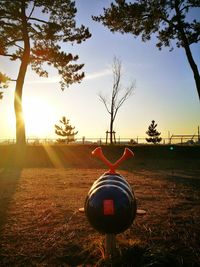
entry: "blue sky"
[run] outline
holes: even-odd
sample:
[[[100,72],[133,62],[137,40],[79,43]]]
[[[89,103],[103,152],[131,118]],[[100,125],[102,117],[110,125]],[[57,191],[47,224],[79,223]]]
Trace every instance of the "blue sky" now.
[[[160,51],[155,47],[156,41],[154,37],[150,42],[143,43],[139,38],[135,39],[132,35],[113,34],[107,28],[92,20],[91,15],[99,15],[111,1],[77,0],[76,4],[78,9],[77,20],[78,25],[83,24],[89,27],[93,37],[79,45],[63,45],[63,50],[79,55],[79,63],[85,63],[84,70],[86,76],[82,83],[73,85],[63,91],[60,90],[57,74],[54,69],[50,69],[48,79],[42,78],[28,70],[25,84],[23,101],[29,108],[27,112],[27,135],[34,137],[54,137],[54,125],[63,115],[70,119],[71,124],[79,131],[78,137],[86,137],[104,138],[109,126],[109,116],[98,97],[99,93],[109,96],[112,88],[112,64],[114,56],[118,57],[122,63],[123,71],[122,84],[126,87],[132,81],[136,82],[134,93],[120,109],[114,126],[117,137],[134,138],[138,136],[145,137],[145,133],[153,118],[158,125],[158,129],[163,137],[167,137],[169,131],[173,134],[197,134],[197,127],[200,123],[200,105],[193,77],[183,49],[174,47],[174,51],[170,53],[168,47]],[[0,105],[0,115],[1,125],[0,138],[15,138],[13,99],[14,83],[9,88],[5,93]],[[18,65],[1,58],[0,70],[16,77]],[[191,47],[197,64],[200,68],[200,44]],[[42,113],[38,113],[43,102]],[[33,111],[30,117],[30,107]]]

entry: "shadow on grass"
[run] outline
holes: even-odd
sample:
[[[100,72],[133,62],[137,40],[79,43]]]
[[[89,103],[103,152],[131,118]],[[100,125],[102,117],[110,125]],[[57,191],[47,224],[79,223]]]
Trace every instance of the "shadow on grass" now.
[[[188,250],[185,254],[177,249],[171,248],[167,248],[162,245],[151,246],[141,246],[135,245],[137,246],[132,246],[127,248],[123,248],[121,252],[121,256],[117,258],[113,262],[109,263],[103,262],[98,266],[126,267],[167,267],[171,266],[176,267],[199,267],[198,263],[193,261],[189,254],[187,256]]]
[[[199,171],[197,172],[193,172],[191,177],[191,173],[188,173],[188,175],[181,174],[175,174],[169,175],[164,179],[167,179],[168,182],[172,182],[174,183],[183,185],[189,187],[194,190],[197,191],[199,191],[200,187],[200,173]]]
[[[170,266],[177,267],[198,267],[198,264],[195,263],[190,261],[186,261],[178,250],[167,248],[160,246],[152,247],[135,245],[137,246],[124,247],[117,251],[116,257],[111,260],[106,260],[100,257],[94,253],[95,247],[93,252],[89,251],[83,251],[81,246],[71,244],[71,246],[67,247],[63,256],[55,259],[55,266],[65,266],[66,263],[68,267],[69,266],[81,266],[116,267],[166,267]]]
[[[1,233],[5,224],[7,220],[7,215],[10,203],[11,203],[13,196],[15,192],[22,169],[21,167],[17,168],[10,169],[4,168],[6,169],[1,170],[0,175],[0,239],[1,237]]]
[[[66,264],[68,265],[66,266],[82,266],[81,263],[82,264],[87,264],[83,266],[88,266],[88,262],[91,266],[95,266],[96,260],[92,255],[91,255],[89,250],[83,250],[83,247],[80,245],[73,243],[69,243],[64,250],[61,256],[60,257],[56,257],[54,261],[55,263],[55,265],[59,265],[62,266]]]

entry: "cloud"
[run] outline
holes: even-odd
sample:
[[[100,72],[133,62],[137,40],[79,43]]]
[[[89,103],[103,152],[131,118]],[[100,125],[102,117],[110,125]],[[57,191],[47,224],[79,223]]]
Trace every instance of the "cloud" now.
[[[112,74],[112,70],[110,69],[105,69],[97,72],[86,74],[85,75],[85,80],[90,80],[99,78],[104,76],[108,76],[108,75]]]
[[[55,83],[59,83],[60,79],[60,76],[58,75],[54,75],[56,76],[51,76],[47,78],[41,78],[33,80],[28,80],[24,83],[29,84],[46,84]],[[87,74],[86,72],[84,80],[90,80],[97,79],[101,77],[107,76],[113,73],[111,69],[105,69],[100,71],[99,71]]]
[[[27,84],[39,84],[43,83],[41,84],[57,83],[60,81],[60,77],[57,75],[58,76],[53,76],[46,78],[41,78],[37,80],[31,80],[24,82]]]

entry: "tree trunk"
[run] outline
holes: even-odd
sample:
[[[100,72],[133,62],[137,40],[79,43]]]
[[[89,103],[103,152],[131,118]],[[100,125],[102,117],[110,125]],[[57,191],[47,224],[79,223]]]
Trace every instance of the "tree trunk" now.
[[[20,146],[25,146],[26,142],[25,126],[23,114],[22,101],[22,97],[24,81],[26,73],[30,58],[30,43],[28,34],[26,17],[25,12],[25,4],[22,0],[21,10],[22,20],[22,24],[23,28],[22,31],[24,43],[24,49],[21,61],[21,63],[17,79],[15,91],[14,104],[15,113],[16,121],[16,144]]]
[[[178,25],[178,31],[180,32],[183,43],[183,46],[185,50],[188,61],[193,72],[194,77],[198,94],[200,101],[200,76],[197,65],[196,64],[193,58],[190,48],[188,39],[185,33],[181,19],[181,16],[179,8],[179,1],[175,1],[175,8],[177,16]]]
[[[199,98],[200,101],[200,76],[197,65],[196,64],[194,60],[186,37],[184,32],[183,30],[182,36],[183,34],[183,39],[184,47],[188,61],[191,68],[193,72],[194,78],[196,85],[197,90]]]
[[[16,144],[20,145],[24,145],[26,142],[25,130],[25,126],[23,116],[22,106],[21,99],[21,95],[20,97],[18,91],[22,89],[20,87],[16,85],[15,93],[15,97],[14,104],[15,108],[16,126]]]
[[[195,81],[198,94],[199,98],[200,101],[200,77],[197,65],[196,64],[194,61],[191,51],[189,46],[185,45],[184,46],[186,53],[187,58],[191,68],[192,69]]]
[[[113,122],[111,118],[110,125],[110,144],[113,144]]]
[[[112,113],[111,112],[110,126],[110,143],[112,146],[113,142],[113,124],[114,122]]]

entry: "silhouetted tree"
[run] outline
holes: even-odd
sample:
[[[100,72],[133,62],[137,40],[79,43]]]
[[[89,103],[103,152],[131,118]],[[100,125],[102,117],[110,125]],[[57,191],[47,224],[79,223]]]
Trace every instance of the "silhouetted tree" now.
[[[160,133],[156,130],[157,124],[156,125],[154,120],[152,120],[152,121],[149,127],[148,126],[148,131],[145,133],[150,137],[145,139],[147,140],[145,141],[150,142],[154,144],[159,143],[160,143],[162,139],[161,137],[158,137],[162,134]]]
[[[112,32],[129,33],[133,34],[136,37],[141,35],[142,41],[146,42],[146,41],[150,40],[152,35],[155,36],[155,32],[158,40],[157,46],[160,50],[164,46],[171,47],[170,51],[173,49],[171,41],[176,40],[177,47],[183,47],[188,61],[193,73],[199,98],[200,100],[200,76],[199,71],[192,54],[191,45],[200,41],[200,17],[198,11],[195,20],[194,15],[195,8],[200,8],[200,0],[173,0],[169,1],[157,0],[139,0],[135,1],[115,0],[115,3],[111,3],[110,8],[104,8],[104,14],[99,16],[93,17],[94,20],[100,22],[109,28]],[[191,14],[193,14],[193,20],[191,15]]]
[[[112,72],[113,70],[113,84],[112,91],[110,99],[107,97],[100,94],[99,95],[100,100],[103,102],[107,111],[110,115],[110,125],[109,129],[110,133],[110,144],[113,144],[113,127],[116,116],[120,108],[124,103],[131,95],[133,91],[135,86],[134,83],[133,83],[124,90],[124,93],[120,94],[122,90],[121,81],[121,61],[115,57],[113,61]]]
[[[82,69],[83,65],[74,63],[78,60],[78,55],[73,56],[71,53],[65,53],[61,48],[61,43],[80,43],[91,36],[88,29],[83,26],[76,27],[75,17],[77,10],[75,6],[75,1],[69,0],[62,1],[60,0],[49,1],[45,0],[17,0],[13,1],[1,0],[0,3],[0,56],[8,57],[12,61],[19,60],[20,64],[16,82],[14,103],[16,122],[16,142],[20,145],[25,145],[26,140],[25,135],[25,128],[23,116],[22,103],[23,87],[28,65],[40,76],[48,77],[48,73],[45,68],[45,63],[56,68],[61,78],[60,82],[62,91],[64,87],[76,82],[80,82],[85,74],[78,72]]]
[[[8,87],[8,83],[10,79],[9,78],[9,77],[4,74],[0,72],[0,89],[4,89]],[[3,97],[3,92],[0,92],[0,99],[4,98]]]
[[[60,136],[62,136],[62,138],[61,139],[57,139],[58,142],[63,143],[67,143],[67,144],[71,142],[75,141],[75,136],[78,132],[79,131],[74,132],[75,127],[72,127],[69,123],[69,119],[68,121],[64,115],[60,121],[61,125],[62,126],[56,125],[55,126],[55,133]]]

